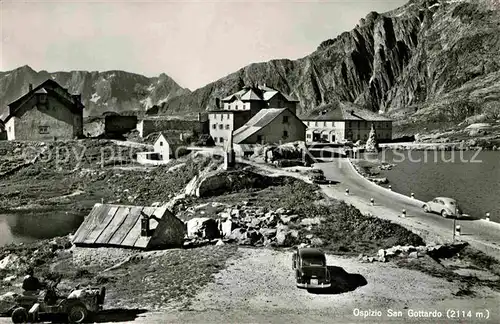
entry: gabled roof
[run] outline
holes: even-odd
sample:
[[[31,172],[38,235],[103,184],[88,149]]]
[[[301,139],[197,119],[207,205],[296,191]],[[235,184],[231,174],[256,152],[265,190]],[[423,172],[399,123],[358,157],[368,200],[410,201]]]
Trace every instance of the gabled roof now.
[[[3,116],[5,122],[11,118],[21,106],[31,99],[33,95],[38,94],[47,94],[58,98],[64,104],[71,109],[80,110],[84,108],[84,106],[79,99],[79,95],[73,95],[68,92],[68,90],[59,85],[57,82],[51,79],[48,79],[19,98],[7,105],[7,115]]]
[[[302,120],[311,121],[393,121],[389,118],[368,110],[351,103],[342,102],[335,103],[316,108],[308,114],[301,117]]]
[[[74,235],[72,242],[75,244],[85,245],[116,246],[134,248],[147,248],[153,235],[147,236],[141,236],[141,218],[142,213],[148,216],[154,216],[154,218],[149,218],[149,227],[152,232],[157,228],[159,222],[155,219],[162,219],[169,212],[166,207],[153,207],[135,206],[102,204],[97,203],[93,208],[88,216],[84,220]]]
[[[238,144],[254,134],[264,127],[266,126],[285,111],[288,109],[284,108],[267,108],[261,110],[256,114],[245,124],[241,127],[234,131],[233,137],[233,143]]]
[[[180,145],[184,144],[184,141],[180,139],[180,136],[182,132],[160,132],[157,137],[155,141],[155,144],[161,136],[163,136],[169,145]]]

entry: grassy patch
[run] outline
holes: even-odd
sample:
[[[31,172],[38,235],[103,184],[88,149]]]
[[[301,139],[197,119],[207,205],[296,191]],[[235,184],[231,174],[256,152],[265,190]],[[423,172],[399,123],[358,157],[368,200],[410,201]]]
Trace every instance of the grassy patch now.
[[[105,286],[107,291],[105,306],[109,308],[140,308],[153,310],[166,307],[173,302],[188,302],[189,298],[194,296],[208,283],[214,280],[213,275],[225,268],[228,259],[237,255],[237,246],[226,245],[220,247],[210,246],[186,250],[178,249],[139,254],[129,262],[113,270],[102,272],[103,268],[78,269],[76,265],[66,267],[63,277],[66,282],[73,286],[77,284],[86,285]]]

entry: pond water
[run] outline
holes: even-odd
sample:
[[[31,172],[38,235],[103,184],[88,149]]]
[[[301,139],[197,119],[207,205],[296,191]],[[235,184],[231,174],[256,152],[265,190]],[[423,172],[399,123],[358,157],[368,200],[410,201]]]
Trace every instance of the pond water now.
[[[44,213],[39,215],[29,213],[7,214],[0,214],[0,247],[12,243],[27,243],[39,240],[51,238],[66,235],[76,230],[83,221],[84,217],[63,212],[57,212],[50,215]]]
[[[500,223],[500,152],[492,151],[461,151],[397,151],[387,150],[379,153],[378,157],[387,162],[397,164],[392,170],[382,171],[382,175],[388,179],[394,191],[407,195],[414,193],[417,199],[427,201],[439,196],[455,198],[464,212],[473,216],[483,218],[488,211],[492,220]],[[365,155],[365,159],[369,159],[370,155]]]

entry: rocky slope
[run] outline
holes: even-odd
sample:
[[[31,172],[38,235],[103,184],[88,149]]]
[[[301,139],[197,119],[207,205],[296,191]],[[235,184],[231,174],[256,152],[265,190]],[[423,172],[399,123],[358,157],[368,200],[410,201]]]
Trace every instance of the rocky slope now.
[[[320,106],[341,101],[354,102],[374,111],[384,111],[398,119],[402,133],[412,134],[424,122],[426,127],[434,123],[438,126],[460,122],[471,116],[498,119],[500,102],[500,0],[411,0],[407,5],[382,15],[372,11],[351,31],[324,42],[310,55],[294,61],[283,59],[249,65],[223,78],[194,91],[171,99],[162,105],[161,113],[176,113],[186,110],[204,110],[215,105],[215,98],[224,96],[236,90],[244,84],[265,83],[298,98],[301,104],[299,112],[304,113]]]
[[[36,72],[27,65],[11,71],[0,72],[0,104],[3,110],[7,104],[17,99],[27,91],[30,83],[35,86],[48,79],[53,79],[73,93],[82,94],[82,100],[85,106],[85,116],[92,115],[98,115],[107,111],[113,111],[117,112],[133,110],[143,110],[162,103],[174,96],[190,92],[189,90],[181,88],[174,80],[164,74],[157,77],[149,78],[141,75],[120,71],[92,72],[82,71],[60,72],[50,73],[46,71]]]

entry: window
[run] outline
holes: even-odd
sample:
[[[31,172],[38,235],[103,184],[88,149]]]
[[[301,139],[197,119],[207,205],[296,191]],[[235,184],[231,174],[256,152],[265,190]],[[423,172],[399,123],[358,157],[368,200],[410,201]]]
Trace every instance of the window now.
[[[214,142],[217,143],[217,137],[214,137]]]
[[[223,119],[224,114],[221,114],[220,116],[221,122]]]
[[[283,116],[283,124],[287,124],[288,122],[288,116]]]
[[[47,99],[47,95],[46,94],[43,94],[39,95],[39,102],[42,103],[46,103]]]
[[[228,124],[227,123],[225,127],[227,131],[228,130],[230,129],[230,125]]]
[[[224,141],[223,137],[220,137],[219,140],[220,143],[223,143]]]
[[[39,133],[42,134],[49,134],[49,127],[47,126],[39,126]]]
[[[314,123],[315,128],[316,127],[318,126],[318,122],[316,120]]]
[[[262,135],[258,135],[257,138],[257,143],[262,143],[263,141],[263,136]]]
[[[159,144],[161,146],[163,146],[163,142],[161,140]]]
[[[219,124],[219,129],[221,129],[221,131],[224,127],[224,125],[223,124]]]
[[[212,127],[214,129],[218,128],[217,127],[217,124],[213,124]]]
[[[9,132],[11,132],[11,126],[9,126],[8,131]]]
[[[310,139],[311,138],[311,134],[309,132],[307,135],[306,133],[306,138]]]
[[[285,129],[283,132],[283,138],[287,138],[288,137],[288,133]]]

